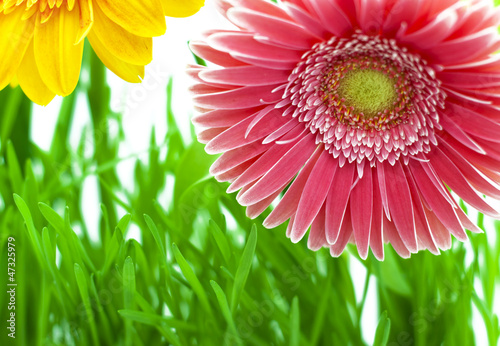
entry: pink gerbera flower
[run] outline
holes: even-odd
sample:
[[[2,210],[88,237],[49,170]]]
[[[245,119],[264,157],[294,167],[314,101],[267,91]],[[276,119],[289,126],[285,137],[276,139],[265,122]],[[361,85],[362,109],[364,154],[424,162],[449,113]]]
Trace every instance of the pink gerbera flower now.
[[[207,32],[205,40],[190,44],[194,53],[219,67],[192,66],[189,71],[197,83],[192,87],[195,105],[202,114],[194,118],[194,124],[205,129],[198,136],[209,154],[223,153],[210,169],[217,180],[231,182],[228,192],[239,191],[237,201],[247,207],[247,215],[252,218],[260,214],[286,190],[263,224],[270,229],[288,220],[287,236],[294,242],[301,240],[309,229],[308,245],[313,251],[327,245],[334,257],[340,255],[349,241],[355,243],[361,257],[366,258],[370,247],[376,258],[384,259],[383,243],[388,241],[403,258],[424,248],[436,254],[451,247],[451,234],[461,241],[468,239],[464,229],[479,232],[455,201],[448,188],[480,212],[498,218],[498,214],[479,194],[500,198],[500,58],[493,54],[500,46],[497,30],[500,14],[489,1],[431,0],[287,0],[277,5],[264,0],[216,0],[217,5],[228,20],[238,28],[233,31],[217,30]]]

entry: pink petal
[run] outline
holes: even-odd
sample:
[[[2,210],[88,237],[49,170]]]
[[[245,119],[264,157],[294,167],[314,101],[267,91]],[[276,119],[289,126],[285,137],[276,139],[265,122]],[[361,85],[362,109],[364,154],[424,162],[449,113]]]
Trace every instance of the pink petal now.
[[[366,33],[378,33],[379,30],[383,23],[385,14],[385,0],[358,0],[354,2],[356,6],[357,16],[357,20],[362,30]],[[353,234],[356,235],[356,232]]]
[[[470,61],[462,63],[458,63],[453,65],[447,65],[445,70],[460,70],[475,69],[484,70],[489,68],[493,68],[493,69],[497,68],[500,64],[500,56],[496,55],[497,56],[491,56],[483,57],[483,56],[475,60]]]
[[[222,52],[211,47],[207,44],[201,41],[191,41],[189,45],[192,52],[199,57],[205,60],[207,60],[217,65],[226,67],[239,66],[243,66],[247,64],[234,58],[228,53]]]
[[[487,154],[483,155],[477,153],[464,146],[459,142],[453,138],[445,134],[439,137],[441,137],[440,143],[445,143],[455,150],[456,152],[460,152],[464,159],[468,161],[475,166],[476,169],[483,171],[484,169],[497,170],[500,164],[500,158],[495,158]]]
[[[395,251],[403,258],[408,258],[411,256],[411,252],[407,248],[405,244],[402,240],[398,232],[394,223],[390,221],[384,216],[383,221],[384,239],[389,242]]]
[[[443,144],[440,148],[442,152],[454,162],[460,170],[470,184],[479,191],[484,194],[497,199],[500,199],[500,190],[498,186],[486,180],[479,172],[475,167],[458,152],[449,144],[447,142],[443,142]],[[498,160],[496,163],[496,167],[500,166],[499,165]]]
[[[271,93],[275,88],[275,86],[248,86],[226,91],[214,92],[208,94],[194,95],[193,100],[194,104],[199,107],[211,109],[242,109],[260,106],[267,102],[275,102],[281,99],[280,95]]]
[[[450,249],[452,244],[451,240],[451,236],[449,231],[432,211],[430,211],[424,207],[424,212],[429,225],[429,228],[432,233],[434,241],[440,250],[446,250]]]
[[[454,5],[461,0],[441,0],[439,1],[421,1],[421,3],[425,3],[430,6],[427,9],[429,18],[433,16],[438,15],[443,11]]]
[[[382,203],[383,208],[385,212],[386,217],[390,220],[391,220],[389,209],[389,204],[387,195],[387,191],[385,174],[384,165],[380,164],[382,165],[378,165],[377,170],[378,184],[380,191],[380,195]]]
[[[245,28],[250,31],[255,32],[267,37],[272,41],[296,49],[307,50],[311,48],[315,43],[319,41],[318,38],[312,35],[294,22],[278,18],[257,12],[241,8],[236,9],[232,8],[228,13],[229,18],[237,25]],[[293,32],[293,36],[289,34]]]
[[[237,59],[248,64],[265,68],[281,70],[292,71],[296,67],[297,63],[296,61],[283,61],[268,59],[258,58],[245,56],[234,53],[233,52],[232,56]]]
[[[197,126],[204,127],[230,127],[240,122],[246,118],[256,113],[260,110],[260,107],[255,107],[239,110],[221,110],[219,109],[207,112],[194,116],[192,119],[193,124]]]
[[[259,157],[254,157],[226,171],[219,174],[215,175],[215,179],[220,182],[232,182],[235,180],[249,168]]]
[[[460,141],[461,143],[477,153],[484,154],[485,152],[478,143],[474,141],[469,135],[464,132],[460,126],[451,120],[449,116],[444,115],[440,119],[440,123],[443,127],[443,129],[456,139]]]
[[[256,184],[238,199],[238,202],[242,205],[247,205],[254,204],[275,192],[284,182],[289,180],[294,176],[310,157],[317,147],[312,134],[306,136],[301,140],[280,159]]]
[[[410,252],[417,252],[416,232],[413,211],[413,206],[407,180],[400,162],[399,161],[393,166],[384,163],[385,176],[389,207],[392,219],[405,246]]]
[[[200,143],[205,144],[206,144],[212,140],[226,130],[226,128],[209,128],[198,133],[197,135],[197,139]]]
[[[255,204],[248,206],[246,212],[247,218],[248,216],[251,220],[257,217],[268,208],[273,201],[280,195],[281,191],[286,185],[287,184],[270,196]]]
[[[209,85],[205,83],[197,83],[192,85],[191,85],[188,90],[193,95],[206,95],[215,94],[219,93],[233,90],[232,86],[230,89],[219,86]]]
[[[426,175],[431,181],[436,189],[440,192],[441,196],[451,205],[455,205],[455,201],[450,197],[448,191],[435,171],[432,165],[427,161],[421,161],[419,167],[423,168],[424,171]]]
[[[453,38],[462,37],[469,35],[474,32],[477,32],[486,27],[491,26],[491,23],[483,27],[482,26],[483,23],[488,16],[488,12],[491,10],[492,5],[484,1],[473,4],[467,8],[462,7],[460,25],[458,25],[453,34]]]
[[[490,54],[489,50],[494,50],[492,48],[498,43],[498,39],[496,29],[492,28],[489,28],[469,36],[459,38],[454,40],[441,43],[436,47],[429,51],[430,56],[434,59],[436,63],[446,64],[451,63],[455,64],[459,62],[470,61],[480,56],[486,56]]]
[[[286,235],[289,239],[290,238],[292,227],[293,229],[293,225],[295,218],[295,214],[293,214],[290,218],[288,225],[287,224]]]
[[[300,59],[302,55],[301,51],[279,47],[274,45],[266,44],[256,41],[254,37],[246,34],[236,33],[223,33],[214,33],[208,37],[208,43],[216,49],[227,52],[230,52],[232,56],[246,57],[258,59],[269,60],[278,62],[279,61],[297,63]]]
[[[218,12],[224,16],[225,16],[226,13],[228,9],[229,9],[233,6],[230,2],[230,0],[214,0],[214,3],[215,7],[218,11]]]
[[[220,82],[211,83],[204,80],[200,78],[200,73],[204,71],[210,71],[210,69],[204,66],[188,64],[186,72],[187,72],[188,76],[196,82],[195,86],[200,85],[204,85],[210,87],[218,88],[222,90],[229,90],[234,89],[234,85],[227,84]],[[204,94],[208,92],[200,92],[193,90],[193,94]]]
[[[477,138],[476,140],[480,146],[484,149],[488,156],[495,159],[496,160],[500,160],[500,147],[498,143],[493,143],[490,141],[481,138]],[[494,169],[494,170],[498,171],[498,168]]]
[[[350,213],[348,212],[342,222],[342,225],[340,229],[338,237],[333,245],[330,246],[330,254],[334,257],[339,257],[343,252],[345,248],[351,237],[353,231]]]
[[[414,212],[415,224],[417,232],[417,237],[421,242],[426,250],[427,249],[432,253],[436,255],[440,254],[438,247],[437,247],[432,234],[429,228],[429,225],[425,214],[424,207],[422,203],[418,189],[409,169],[406,166],[405,173],[412,197],[412,201],[414,208]]]
[[[301,129],[305,126],[299,122],[296,121],[296,119],[291,119],[291,120],[283,125],[264,139],[262,143],[265,144],[273,142],[277,140],[285,134],[292,131],[297,128]]]
[[[468,216],[464,213],[462,209],[458,208],[460,209],[455,210],[457,211],[457,215],[460,221],[465,229],[475,233],[483,233],[483,230],[482,230],[475,224],[470,220]]]
[[[317,214],[323,205],[335,173],[338,168],[338,164],[328,151],[324,150],[316,163],[303,190],[298,207],[294,224],[291,233],[291,240],[295,243],[300,241],[315,218]]]
[[[410,25],[414,22],[414,20],[418,13],[418,8],[419,2],[414,0],[392,0],[396,3],[392,7],[385,20],[383,28],[383,32],[391,32],[400,28],[403,22]]]
[[[324,246],[328,245],[325,234],[325,203],[323,205],[312,223],[311,228],[308,239],[307,245],[310,250],[316,251],[320,249]]]
[[[384,213],[379,189],[376,185],[373,188],[373,210],[372,223],[370,235],[370,247],[375,257],[376,258],[381,261],[384,259],[384,250],[383,227],[383,221]],[[372,181],[378,182],[377,181],[378,178],[376,170],[372,170]]]
[[[263,224],[267,228],[273,228],[283,223],[296,212],[301,196],[312,170],[322,151],[321,150],[317,150],[311,157],[288,189],[284,196],[279,203],[265,220]]]
[[[273,113],[269,113],[268,119],[256,125],[249,136],[245,137],[245,133],[253,118],[249,117],[228,129],[210,141],[205,148],[205,151],[210,154],[215,154],[241,147],[267,136],[272,130],[274,128],[280,127],[286,120],[281,115],[277,115]]]
[[[500,124],[492,120],[473,110],[460,105],[452,103],[448,103],[447,107],[449,111],[448,115],[451,121],[452,121],[459,125],[466,132],[480,138],[498,143],[500,143]]]
[[[327,196],[326,205],[326,237],[329,244],[333,244],[337,242],[343,221],[346,216],[346,210],[351,191],[355,168],[355,164],[346,164],[345,166],[337,170]]]
[[[254,11],[259,12],[286,20],[290,20],[290,18],[284,10],[278,6],[266,0],[231,0],[237,6],[247,8]]]
[[[319,21],[304,10],[295,5],[288,3],[284,3],[285,9],[290,16],[299,24],[303,27],[309,32],[319,38],[326,40],[329,38],[329,34],[327,30],[323,27]]]
[[[215,175],[223,173],[239,165],[244,162],[257,156],[270,149],[271,145],[263,145],[257,142],[254,142],[249,144],[242,147],[227,151],[220,156],[212,165],[210,168],[210,174]]]
[[[442,13],[430,23],[418,30],[409,34],[404,34],[398,37],[402,42],[409,43],[420,49],[424,49],[435,46],[451,34],[455,24],[458,18],[455,11],[448,11]]]
[[[233,182],[226,192],[230,193],[235,192],[244,186],[258,179],[264,175],[286,155],[290,156],[297,152],[297,149],[290,151],[297,143],[296,141],[282,145],[274,144],[264,153],[259,158],[252,167],[251,167]],[[293,176],[297,172],[294,172]]]
[[[215,70],[205,70],[200,72],[199,77],[204,81],[208,83],[223,83],[228,85],[245,86],[257,86],[274,85],[284,83],[288,81],[289,72],[282,70],[265,69],[265,68],[253,66],[240,66],[242,67],[237,67]]]
[[[411,171],[417,185],[423,197],[434,213],[447,229],[458,239],[462,241],[467,240],[467,236],[464,231],[455,211],[454,205],[450,204],[437,190],[436,186],[432,183],[427,174],[421,167],[419,163],[417,163],[410,166]]]
[[[476,71],[469,71],[465,72],[459,71],[445,71],[438,74],[444,85],[448,85],[455,88],[477,88],[500,87],[500,74],[486,73],[479,73]]]
[[[332,1],[310,1],[310,3],[314,8],[324,27],[336,36],[341,36],[348,31],[352,30],[352,25],[348,17],[336,3]],[[332,20],[333,17],[336,20]]]
[[[446,184],[466,202],[481,212],[494,218],[500,218],[500,214],[489,205],[481,198],[477,194],[471,187],[461,172],[447,156],[437,147],[428,155],[434,168],[438,174]]]
[[[372,223],[373,201],[373,185],[371,169],[369,165],[365,165],[363,177],[359,181],[353,189],[351,193],[351,217],[356,245],[360,256],[363,260],[367,258],[370,241],[370,235]]]

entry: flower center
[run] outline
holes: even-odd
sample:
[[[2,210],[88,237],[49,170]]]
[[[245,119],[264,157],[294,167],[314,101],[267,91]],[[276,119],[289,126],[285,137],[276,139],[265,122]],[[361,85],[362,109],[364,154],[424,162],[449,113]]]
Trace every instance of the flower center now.
[[[443,108],[446,95],[441,89],[441,82],[436,79],[434,70],[416,54],[412,54],[405,48],[398,47],[395,41],[373,36],[368,36],[357,33],[349,38],[333,38],[329,41],[316,44],[310,51],[305,54],[290,76],[289,81],[278,107],[288,107],[283,114],[295,117],[317,136],[316,141],[324,144],[326,149],[339,159],[342,166],[345,161],[362,163],[365,159],[375,166],[376,159],[381,162],[387,160],[392,164],[402,157],[406,164],[410,157],[431,151],[431,144],[437,145],[434,131],[441,128],[437,108]]]
[[[386,57],[360,52],[353,52],[347,55],[341,54],[330,62],[322,75],[321,85],[318,91],[318,96],[320,96],[330,113],[339,121],[347,125],[368,130],[373,129],[380,130],[391,128],[408,120],[407,112],[412,107],[411,100],[412,92],[410,86],[411,84],[403,68]]]
[[[355,113],[359,113],[364,119],[371,119],[387,110],[392,110],[397,99],[397,95],[394,80],[381,71],[366,69],[359,69],[348,72],[346,75],[339,83],[339,87],[337,91],[339,97],[344,100],[345,107],[352,109]]]

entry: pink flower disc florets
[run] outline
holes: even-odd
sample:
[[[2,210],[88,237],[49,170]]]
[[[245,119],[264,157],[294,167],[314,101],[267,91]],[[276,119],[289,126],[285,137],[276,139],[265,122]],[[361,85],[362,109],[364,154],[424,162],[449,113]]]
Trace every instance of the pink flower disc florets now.
[[[436,108],[444,109],[444,102],[446,95],[440,88],[441,83],[435,78],[435,72],[417,55],[408,53],[407,49],[396,46],[396,41],[357,34],[349,39],[335,37],[328,41],[316,44],[313,49],[306,53],[289,78],[289,83],[284,93],[283,100],[276,107],[289,107],[283,112],[299,119],[313,133],[317,133],[317,143],[324,143],[327,150],[338,160],[341,167],[346,161],[361,164],[366,158],[373,167],[377,160],[381,162],[387,160],[392,164],[402,157],[407,164],[409,159],[422,152],[426,153],[431,150],[431,144],[438,145],[433,129],[441,129]],[[365,80],[370,77],[375,80],[372,86],[378,87],[384,83],[387,90],[369,90],[371,84]],[[375,93],[375,97],[379,102],[375,104],[369,98],[369,93]],[[355,84],[358,78],[363,78],[363,84]],[[349,95],[357,92],[361,100],[356,100],[356,95]]]

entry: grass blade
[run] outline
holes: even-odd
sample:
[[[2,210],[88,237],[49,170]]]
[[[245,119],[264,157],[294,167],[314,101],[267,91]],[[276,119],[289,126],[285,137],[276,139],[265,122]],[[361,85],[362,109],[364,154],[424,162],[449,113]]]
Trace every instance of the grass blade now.
[[[211,308],[206,294],[204,289],[196,275],[191,267],[185,259],[175,243],[172,247],[175,259],[179,265],[182,272],[184,276],[191,286],[193,290],[200,300],[203,307],[208,313],[212,314]]]
[[[224,234],[220,228],[213,220],[209,220],[210,230],[221,252],[226,263],[229,264],[230,258],[231,256],[229,244]]]
[[[30,237],[35,251],[35,254],[40,265],[40,266],[45,267],[45,263],[42,249],[40,235],[36,229],[33,220],[31,213],[25,201],[18,195],[14,193],[14,199],[15,203],[19,210],[26,224],[28,231]]]
[[[136,290],[135,269],[134,264],[131,257],[127,257],[124,264],[123,271],[124,305],[125,309],[133,310],[135,306],[135,294]],[[133,329],[131,321],[127,320],[125,322],[125,339],[126,345],[131,345],[134,343],[132,341]]]
[[[233,314],[239,302],[242,291],[246,283],[251,267],[256,247],[257,239],[257,230],[255,225],[253,225],[246,245],[243,252],[238,268],[236,272],[232,295],[231,300],[231,310]]]
[[[87,317],[87,320],[90,325],[92,338],[94,345],[100,345],[94,315],[91,304],[88,289],[87,280],[83,271],[79,264],[75,262],[74,266],[74,270],[78,288],[82,299]]]
[[[299,346],[300,344],[300,318],[299,305],[299,301],[297,296],[295,296],[292,301],[292,303],[290,311],[290,341],[289,345],[292,346]]]
[[[387,311],[384,311],[381,316],[377,327],[373,344],[375,346],[386,346],[388,342],[390,333],[391,326],[391,322],[389,318],[388,319],[388,315]]]
[[[141,323],[154,326],[158,329],[167,340],[174,345],[178,346],[182,345],[179,339],[172,330],[168,327],[163,326],[165,320],[160,316],[148,313],[136,311],[128,310],[119,310],[118,313],[123,317],[130,320]]]
[[[222,313],[229,327],[232,339],[234,339],[237,344],[241,345],[242,343],[239,336],[228,304],[226,295],[219,285],[215,281],[211,280],[210,283],[216,295]]]

